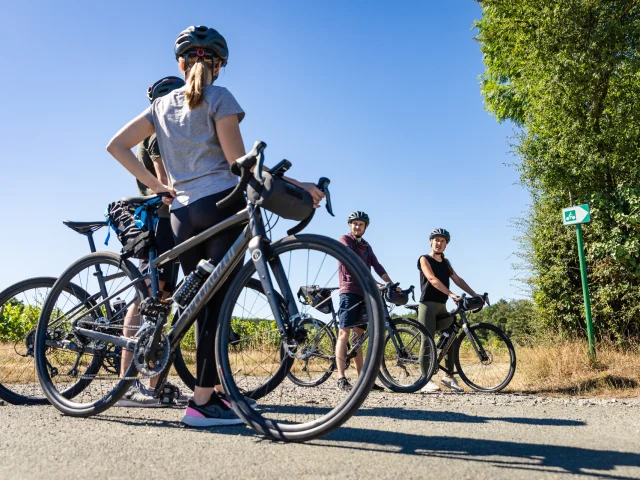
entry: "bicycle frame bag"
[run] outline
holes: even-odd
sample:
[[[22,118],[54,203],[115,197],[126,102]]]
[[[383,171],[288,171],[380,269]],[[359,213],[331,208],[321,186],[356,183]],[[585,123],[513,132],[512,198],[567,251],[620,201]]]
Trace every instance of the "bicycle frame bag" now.
[[[481,296],[473,296],[471,297],[465,297],[464,299],[463,308],[465,311],[476,310],[478,311],[482,309],[484,305],[484,302]]]
[[[331,290],[327,288],[321,288],[315,285],[310,286],[301,286],[297,294],[300,301],[303,305],[310,305],[322,313],[328,314],[332,312],[333,306],[331,299]]]
[[[262,184],[253,176],[250,180],[246,190],[248,200],[253,204],[261,207],[285,219],[300,221],[304,220],[310,216],[313,212],[313,199],[307,191],[279,177],[274,176],[267,172],[262,172],[263,180]]]
[[[126,200],[119,200],[108,205],[105,215],[109,227],[113,229],[122,245],[121,253],[123,258],[144,258],[148,257],[148,253],[154,239],[154,232],[148,230],[146,220],[147,216],[154,207],[151,206],[160,202],[161,200],[155,198],[146,202],[142,203],[131,202]],[[110,231],[105,241],[105,245],[107,245],[110,237]],[[154,220],[154,227],[157,222],[157,217]]]

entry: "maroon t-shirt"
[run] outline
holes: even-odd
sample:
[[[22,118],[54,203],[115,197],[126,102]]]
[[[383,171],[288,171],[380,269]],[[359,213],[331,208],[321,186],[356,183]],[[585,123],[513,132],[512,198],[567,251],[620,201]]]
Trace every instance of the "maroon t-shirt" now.
[[[373,267],[376,273],[381,276],[387,273],[379,262],[372,249],[371,245],[363,239],[358,240],[351,234],[340,236],[339,241],[352,250],[362,259],[369,270]],[[339,274],[339,294],[350,293],[359,295],[363,295],[363,291],[354,280],[351,274],[342,263],[339,263],[338,276]]]

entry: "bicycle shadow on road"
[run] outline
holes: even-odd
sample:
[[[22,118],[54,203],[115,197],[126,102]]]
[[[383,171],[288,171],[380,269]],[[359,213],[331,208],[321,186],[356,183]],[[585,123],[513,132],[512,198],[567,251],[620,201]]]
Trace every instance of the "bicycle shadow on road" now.
[[[587,422],[575,420],[548,418],[514,417],[490,417],[471,415],[455,412],[406,409],[397,407],[361,407],[355,415],[399,419],[399,420],[440,422],[453,423],[471,423],[478,424],[496,421],[526,425],[570,427],[575,426],[586,426]],[[302,415],[319,416],[326,414],[330,409],[318,407],[306,406],[264,406],[261,410],[275,413],[290,414],[294,413]]]
[[[627,479],[631,477],[604,473],[611,472],[617,467],[639,467],[640,474],[640,454],[564,446],[538,444],[493,440],[438,436],[426,436],[397,432],[356,428],[344,426],[325,438],[309,443],[333,448],[361,450],[379,453],[383,452],[486,463],[499,468],[525,470],[533,472],[558,473],[567,473],[613,479]]]

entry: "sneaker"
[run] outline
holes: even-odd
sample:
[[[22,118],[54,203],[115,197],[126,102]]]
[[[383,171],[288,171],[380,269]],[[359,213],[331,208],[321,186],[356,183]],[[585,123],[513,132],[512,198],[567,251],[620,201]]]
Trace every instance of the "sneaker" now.
[[[338,379],[337,384],[337,388],[344,391],[351,391],[353,387],[352,386],[346,377],[342,377]]]
[[[371,389],[371,391],[385,392],[384,388],[375,383],[374,383]]]
[[[152,389],[147,389],[139,380],[135,380],[131,387],[119,401],[114,405],[117,407],[127,407],[150,408],[156,408],[166,406],[154,397],[154,393]]]
[[[420,391],[420,392],[425,393],[433,393],[437,392],[441,390],[439,386],[434,382],[431,379]]]
[[[244,422],[239,418],[232,409],[219,399],[218,395],[212,395],[209,401],[205,404],[200,406],[196,405],[192,399],[188,400],[186,410],[181,422],[186,425],[192,427],[206,427],[230,425],[238,425]]]
[[[441,384],[446,387],[454,391],[455,392],[460,393],[464,391],[462,387],[460,386],[455,378],[451,377],[443,377],[441,380]]]
[[[226,394],[217,390],[215,390],[215,392],[220,400],[225,403],[226,407],[232,408],[231,406],[231,402],[228,398]],[[244,397],[245,402],[249,405],[249,407],[253,409],[257,407],[257,401],[249,397],[245,396]]]

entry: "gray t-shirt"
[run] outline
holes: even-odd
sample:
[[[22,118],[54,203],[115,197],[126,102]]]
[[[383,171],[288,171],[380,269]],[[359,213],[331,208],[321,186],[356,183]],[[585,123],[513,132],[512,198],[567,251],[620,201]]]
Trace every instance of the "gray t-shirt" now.
[[[185,87],[177,89],[154,101],[145,112],[145,116],[155,127],[159,148],[162,153],[162,159],[177,196],[171,206],[172,210],[185,206],[199,199],[234,187],[239,179],[229,172],[229,164],[224,156],[216,130],[215,122],[230,115],[238,115],[239,123],[244,117],[244,112],[231,93],[225,88],[208,84],[205,88],[203,102],[193,110],[189,109],[185,95]]]

